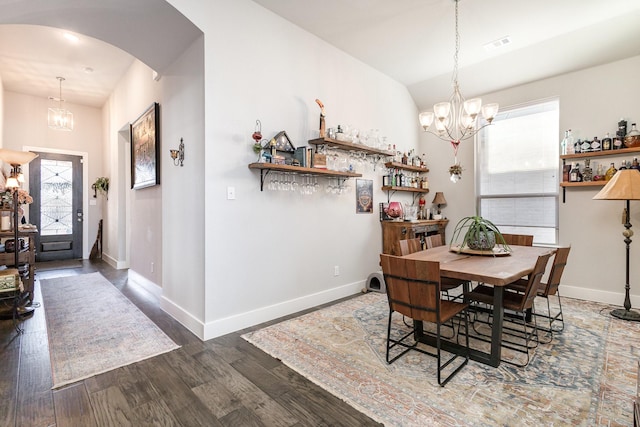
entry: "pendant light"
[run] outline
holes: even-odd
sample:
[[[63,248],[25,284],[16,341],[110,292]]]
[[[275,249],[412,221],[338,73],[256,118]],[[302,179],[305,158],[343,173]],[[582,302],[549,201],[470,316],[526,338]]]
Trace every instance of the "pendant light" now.
[[[48,126],[55,130],[60,130],[69,131],[73,130],[74,124],[73,115],[70,111],[63,108],[64,99],[62,97],[62,83],[65,79],[62,77],[56,77],[59,82],[59,98],[49,97],[49,100],[58,101],[58,108],[48,108]]]

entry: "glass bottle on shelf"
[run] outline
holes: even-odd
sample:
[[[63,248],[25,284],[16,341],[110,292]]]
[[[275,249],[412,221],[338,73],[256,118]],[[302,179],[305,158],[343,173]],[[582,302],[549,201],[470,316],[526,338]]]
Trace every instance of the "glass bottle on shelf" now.
[[[569,153],[567,152],[568,136],[568,131],[565,131],[564,136],[564,137],[561,141],[560,145],[561,155],[565,155]]]
[[[605,179],[604,177],[604,173],[603,169],[602,164],[598,164],[596,171],[596,175],[594,176],[594,180],[596,181],[600,181]]]
[[[626,160],[623,160],[619,169],[617,170],[625,170],[627,169]]]
[[[602,149],[601,143],[597,136],[595,136],[591,142],[590,151],[593,152],[601,151]]]
[[[576,152],[575,149],[575,142],[574,138],[572,134],[572,130],[570,128],[567,132],[567,154],[573,154]]]
[[[634,169],[640,171],[640,165],[638,161],[637,157],[634,157],[634,158],[630,167],[630,169]]]
[[[613,148],[612,145],[612,140],[609,133],[607,132],[604,139],[602,141],[602,150],[605,151],[611,150]]]
[[[570,170],[569,179],[570,182],[581,182],[583,177],[580,171],[579,163],[575,163],[575,167]]]
[[[593,171],[591,167],[590,166],[590,159],[585,159],[585,166],[582,173],[584,182],[591,182],[593,179]]]
[[[636,136],[640,135],[640,131],[638,131],[636,127],[636,123],[632,123],[631,129],[627,134],[626,136]]]
[[[580,148],[580,152],[583,153],[590,152],[591,150],[591,142],[585,139],[582,143]]]
[[[608,181],[614,176],[617,171],[617,170],[615,167],[613,162],[612,162],[607,170],[605,174],[605,180]]]

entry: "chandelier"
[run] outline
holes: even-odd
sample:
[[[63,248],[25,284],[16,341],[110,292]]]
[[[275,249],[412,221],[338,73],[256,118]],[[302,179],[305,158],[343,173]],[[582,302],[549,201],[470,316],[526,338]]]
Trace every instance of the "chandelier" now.
[[[63,108],[64,99],[62,97],[62,83],[65,79],[62,77],[56,77],[59,81],[59,98],[49,97],[49,100],[58,101],[58,108],[48,108],[48,126],[53,129],[69,131],[73,130],[74,124],[73,115],[70,111]]]
[[[487,104],[483,106],[480,98],[465,100],[460,91],[458,80],[458,61],[460,45],[460,38],[458,26],[458,6],[459,0],[455,0],[455,44],[454,65],[452,77],[453,92],[448,101],[434,104],[433,111],[422,112],[419,116],[420,123],[424,130],[443,140],[450,142],[454,150],[455,163],[450,168],[451,179],[454,183],[461,178],[462,168],[457,159],[457,152],[460,141],[473,137],[483,128],[491,123],[497,114],[499,107],[497,103]],[[480,112],[487,123],[481,127],[477,127],[477,119]]]

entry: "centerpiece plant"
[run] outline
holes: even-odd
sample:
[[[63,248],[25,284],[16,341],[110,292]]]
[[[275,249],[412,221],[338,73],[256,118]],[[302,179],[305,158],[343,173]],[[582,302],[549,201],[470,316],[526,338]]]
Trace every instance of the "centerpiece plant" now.
[[[459,250],[467,248],[474,250],[481,250],[490,251],[498,244],[502,245],[504,249],[508,251],[510,249],[504,238],[496,225],[489,220],[477,215],[465,217],[459,220],[453,232],[450,243],[450,247],[457,245]]]

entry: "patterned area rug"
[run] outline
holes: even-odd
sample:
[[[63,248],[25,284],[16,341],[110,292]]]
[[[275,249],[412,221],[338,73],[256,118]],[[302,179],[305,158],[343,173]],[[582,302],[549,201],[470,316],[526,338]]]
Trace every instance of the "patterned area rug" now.
[[[46,318],[53,382],[53,389],[108,371],[179,348],[174,342],[119,291],[99,273],[80,275],[41,280],[41,286]]]
[[[436,381],[436,358],[411,351],[390,366],[385,361],[385,344],[388,307],[385,294],[369,293],[323,309],[244,335],[245,339],[377,421],[389,426],[610,426],[629,426],[633,424],[633,401],[636,388],[640,343],[640,324],[611,318],[610,306],[563,297],[566,326],[562,334],[555,334],[552,343],[539,345],[529,365],[522,369],[503,363],[497,369],[472,361],[442,389]],[[402,317],[398,315],[396,328],[402,328]]]

